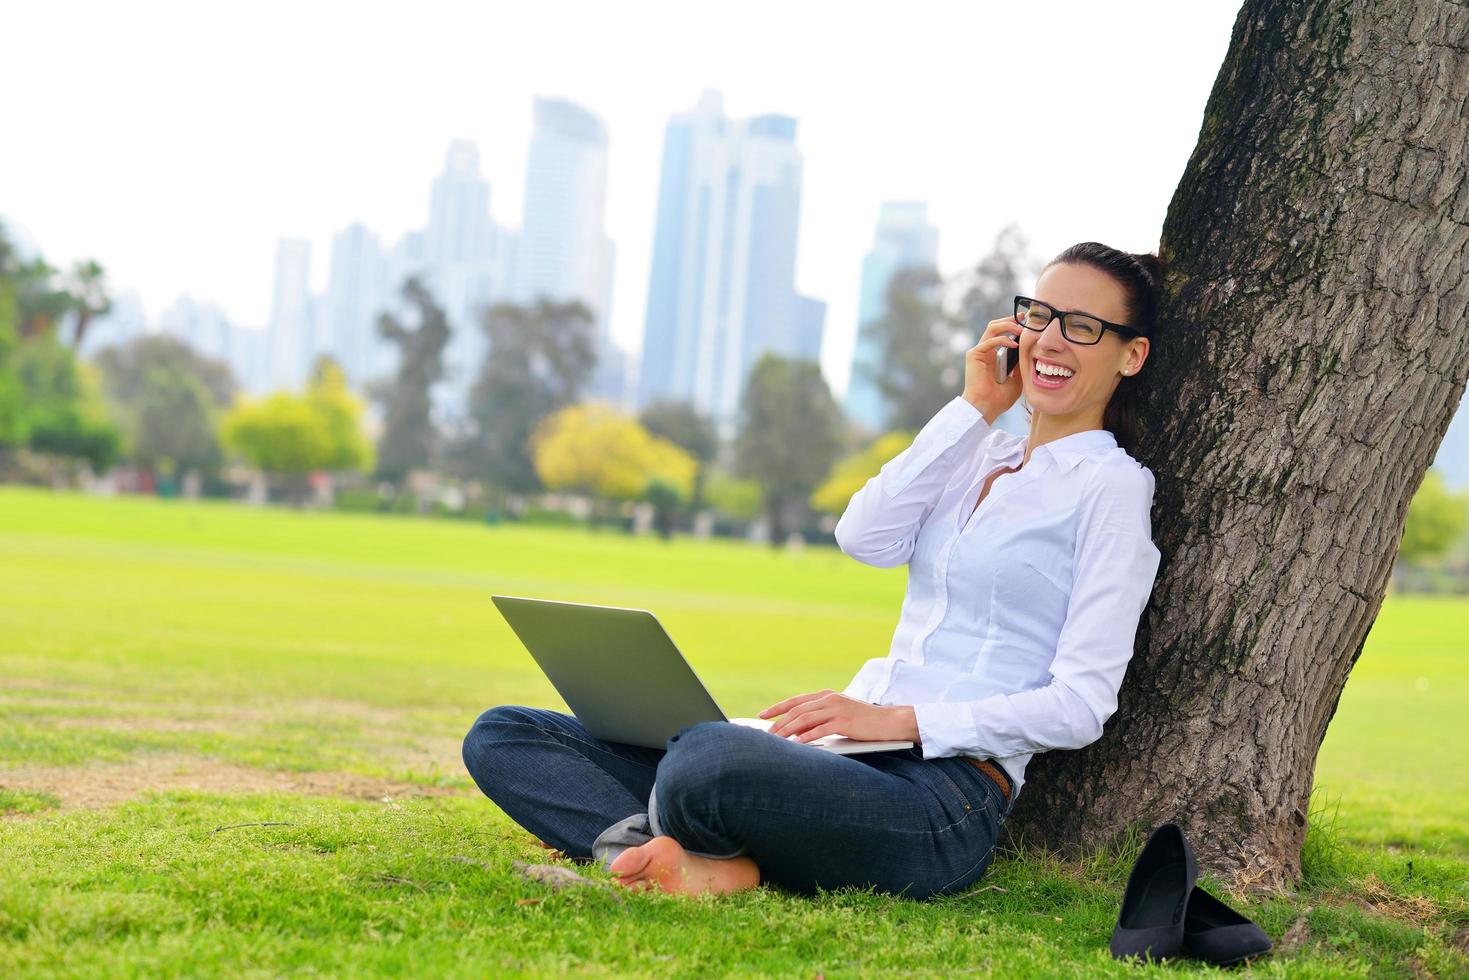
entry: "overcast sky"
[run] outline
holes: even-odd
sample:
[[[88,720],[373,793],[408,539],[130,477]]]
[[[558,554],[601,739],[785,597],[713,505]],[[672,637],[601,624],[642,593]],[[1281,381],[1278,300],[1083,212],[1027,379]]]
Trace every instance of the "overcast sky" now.
[[[1240,3],[1227,0],[1102,4],[1091,2],[702,2],[366,3],[78,3],[50,0],[7,8],[0,85],[10,95],[0,136],[0,218],[18,224],[54,265],[94,256],[106,266],[115,290],[138,290],[153,318],[180,293],[217,302],[240,324],[262,326],[268,317],[275,241],[288,235],[313,241],[313,283],[324,286],[330,235],[359,219],[390,242],[427,221],[429,185],[454,137],[478,142],[495,220],[517,227],[534,95],[570,97],[600,115],[611,129],[607,229],[617,247],[612,330],[631,349],[641,345],[663,125],[707,88],[720,89],[732,116],[774,112],[796,116],[805,165],[797,287],[828,303],[823,364],[835,389],[845,389],[855,328],[859,272],[881,200],[924,199],[940,232],[940,266],[949,273],[975,261],[1007,222],[1019,222],[1040,259],[1089,238],[1133,251],[1155,250],[1166,209],[1192,148]]]

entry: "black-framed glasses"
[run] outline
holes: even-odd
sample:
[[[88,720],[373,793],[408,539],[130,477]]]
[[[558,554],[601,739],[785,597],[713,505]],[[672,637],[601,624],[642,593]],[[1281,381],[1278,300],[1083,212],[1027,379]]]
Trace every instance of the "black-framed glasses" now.
[[[1106,330],[1111,329],[1126,337],[1145,336],[1141,332],[1129,326],[1110,322],[1086,313],[1056,310],[1050,306],[1028,297],[1016,295],[1014,317],[1017,324],[1035,331],[1043,331],[1055,316],[1061,317],[1061,332],[1066,339],[1076,344],[1091,345],[1099,343]]]

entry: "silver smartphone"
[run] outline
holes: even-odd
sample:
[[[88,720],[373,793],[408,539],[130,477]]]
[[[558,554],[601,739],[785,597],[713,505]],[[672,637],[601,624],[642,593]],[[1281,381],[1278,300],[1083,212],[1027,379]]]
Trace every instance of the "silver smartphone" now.
[[[1018,347],[1001,346],[996,348],[995,375],[996,383],[1002,385],[1006,383],[1010,374],[1018,363],[1019,359],[1019,351]],[[1006,335],[1017,342],[1020,338],[1019,334],[1006,331]]]

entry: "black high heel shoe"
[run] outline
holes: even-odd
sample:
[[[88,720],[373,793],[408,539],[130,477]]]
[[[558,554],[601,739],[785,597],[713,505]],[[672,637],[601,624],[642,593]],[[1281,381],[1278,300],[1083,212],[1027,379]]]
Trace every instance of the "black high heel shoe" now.
[[[1113,957],[1119,959],[1138,958],[1159,960],[1178,955],[1183,949],[1186,911],[1197,877],[1197,861],[1177,824],[1167,823],[1155,829],[1139,855],[1130,874],[1109,948]]]
[[[1188,955],[1221,966],[1234,964],[1269,951],[1273,945],[1266,933],[1256,924],[1200,887],[1195,887],[1188,901],[1185,919],[1184,948]]]

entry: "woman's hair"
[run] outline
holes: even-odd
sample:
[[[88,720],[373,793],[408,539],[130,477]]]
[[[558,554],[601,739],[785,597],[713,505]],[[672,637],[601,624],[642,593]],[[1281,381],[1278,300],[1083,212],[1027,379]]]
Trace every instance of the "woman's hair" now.
[[[1127,323],[1149,338],[1153,336],[1157,323],[1159,299],[1165,268],[1160,257],[1152,253],[1136,254],[1117,250],[1097,242],[1082,242],[1066,249],[1043,267],[1042,272],[1054,265],[1068,263],[1088,265],[1110,276],[1123,290],[1128,314]],[[1116,389],[1104,410],[1103,427],[1113,433],[1119,445],[1130,453],[1136,445],[1138,437],[1136,402],[1140,375],[1121,375]]]

